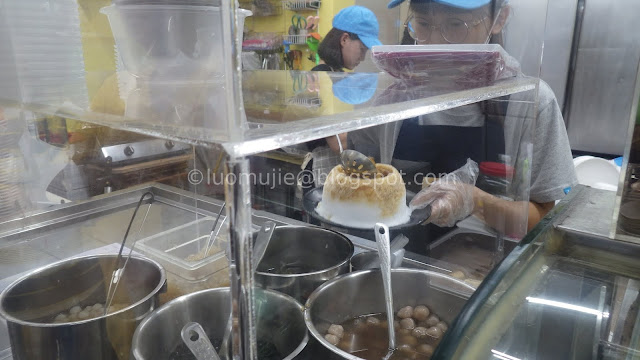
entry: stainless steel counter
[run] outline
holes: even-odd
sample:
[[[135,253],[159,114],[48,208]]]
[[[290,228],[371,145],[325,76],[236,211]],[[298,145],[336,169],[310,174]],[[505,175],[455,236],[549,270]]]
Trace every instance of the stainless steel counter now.
[[[574,200],[568,205],[569,207],[561,217],[559,217],[556,223],[556,227],[561,230],[574,233],[608,238],[610,231],[616,194],[616,192],[580,186],[573,191],[579,191]]]
[[[135,205],[142,194],[150,190],[155,195],[155,201],[139,234],[132,232],[129,240],[147,238],[205,217],[216,216],[223,201],[201,196],[162,184],[153,184],[132,188],[93,198],[87,201],[67,204],[50,211],[45,211],[3,224],[0,231],[0,290],[26,272],[62,259],[92,252],[116,251]],[[619,243],[608,238],[615,197],[616,193],[579,186],[574,189],[573,200],[566,204],[567,208],[552,220],[555,228],[572,235],[566,238],[565,247],[571,250],[575,257],[580,257],[580,250],[589,239],[597,239],[599,244],[606,243],[607,248],[617,247]],[[470,242],[475,246],[485,246],[490,255],[491,251],[492,237],[459,229],[437,242],[437,247],[432,254],[440,260],[411,253],[406,254],[403,266],[427,269],[448,273],[458,269],[462,266],[452,259],[453,250],[468,251],[464,245]],[[252,223],[257,226],[268,220],[281,224],[307,225],[306,223],[255,209],[252,213]],[[0,360],[11,357],[6,327],[3,322],[0,327]],[[351,235],[347,235],[355,246],[355,253],[377,249],[374,242]],[[140,216],[131,229],[138,229]],[[436,250],[447,255],[439,257]],[[220,272],[219,277],[229,276]]]
[[[535,359],[635,359],[640,357],[640,319],[636,307],[640,299],[638,289],[640,245],[608,238],[615,193],[580,186],[576,188],[526,236],[519,245],[485,280],[466,305],[433,356],[451,359]]]

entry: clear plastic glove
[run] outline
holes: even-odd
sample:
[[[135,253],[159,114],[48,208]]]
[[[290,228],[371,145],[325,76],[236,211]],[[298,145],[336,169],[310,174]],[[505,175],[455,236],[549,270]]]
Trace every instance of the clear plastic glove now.
[[[431,217],[426,221],[442,227],[450,227],[456,224],[456,222],[465,218],[471,214],[474,208],[474,204],[473,193],[475,184],[479,171],[478,164],[469,158],[466,164],[462,167],[450,173],[434,182],[428,187],[420,191],[411,201],[409,206],[412,211],[416,209],[421,209],[431,205]]]

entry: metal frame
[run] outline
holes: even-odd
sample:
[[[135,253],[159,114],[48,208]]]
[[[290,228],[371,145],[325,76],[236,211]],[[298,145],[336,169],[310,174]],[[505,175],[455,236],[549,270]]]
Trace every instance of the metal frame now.
[[[623,162],[621,168],[617,191],[613,213],[613,218],[611,225],[609,237],[632,242],[640,243],[640,240],[636,237],[620,234],[618,226],[619,218],[619,210],[622,204],[622,199],[627,183],[629,163],[629,158],[632,150],[634,130],[636,126],[636,118],[638,111],[640,99],[640,60],[638,66],[634,96],[630,114],[629,124],[623,157]]]

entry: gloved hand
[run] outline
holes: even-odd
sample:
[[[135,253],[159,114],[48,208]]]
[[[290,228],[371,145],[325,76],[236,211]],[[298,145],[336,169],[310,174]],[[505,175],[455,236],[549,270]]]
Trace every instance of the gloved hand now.
[[[420,209],[424,208],[430,204],[432,208],[431,217],[426,221],[442,227],[451,227],[458,221],[463,219],[470,215],[474,208],[474,204],[473,193],[475,184],[479,171],[478,164],[469,158],[466,164],[462,167],[433,182],[430,186],[420,191],[411,201],[409,206],[411,210]]]

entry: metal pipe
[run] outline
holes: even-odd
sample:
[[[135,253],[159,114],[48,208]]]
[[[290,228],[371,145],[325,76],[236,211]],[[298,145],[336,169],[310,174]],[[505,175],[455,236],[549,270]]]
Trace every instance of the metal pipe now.
[[[229,242],[229,260],[231,281],[230,286],[231,291],[232,329],[232,355],[234,360],[242,360],[246,359],[257,360],[256,318],[254,300],[254,280],[252,270],[251,206],[249,176],[249,160],[246,158],[228,159],[225,168],[225,192],[230,231]]]
[[[563,117],[565,121],[565,125],[568,129],[571,109],[571,104],[573,91],[574,81],[581,35],[583,20],[584,22],[584,15],[586,4],[586,0],[578,0],[577,4],[575,22],[573,34],[567,79],[565,91],[564,103],[562,107]]]

